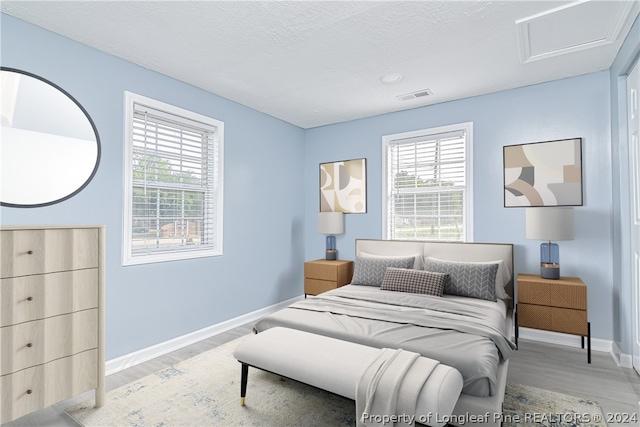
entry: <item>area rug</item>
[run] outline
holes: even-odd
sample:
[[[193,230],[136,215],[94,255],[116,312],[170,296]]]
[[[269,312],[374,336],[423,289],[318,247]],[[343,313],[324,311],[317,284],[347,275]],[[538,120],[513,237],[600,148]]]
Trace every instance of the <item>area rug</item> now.
[[[516,384],[507,384],[505,399],[503,403],[503,415],[504,425],[515,426],[564,426],[573,427],[581,426],[606,427],[603,414],[597,402],[533,387]]]
[[[247,335],[107,393],[104,407],[95,409],[93,399],[67,409],[66,413],[81,425],[89,427],[142,426],[146,427],[219,426],[271,426],[275,427],[300,426],[356,426],[354,401],[290,380],[280,381],[278,376],[250,368],[246,404],[240,407],[240,363],[233,358],[233,351]],[[603,422],[594,424],[592,414],[602,414],[598,404],[561,394],[519,385],[509,384],[505,401],[504,426],[607,426]],[[584,414],[590,414],[588,423]]]

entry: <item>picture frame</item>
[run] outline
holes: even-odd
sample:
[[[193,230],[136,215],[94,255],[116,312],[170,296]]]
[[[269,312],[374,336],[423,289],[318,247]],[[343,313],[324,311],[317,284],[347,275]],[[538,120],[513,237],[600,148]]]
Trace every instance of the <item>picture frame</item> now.
[[[503,146],[504,207],[583,206],[582,152],[582,138],[567,139]]]
[[[366,180],[366,158],[355,159],[323,163],[319,164],[319,180],[320,212],[367,213]]]

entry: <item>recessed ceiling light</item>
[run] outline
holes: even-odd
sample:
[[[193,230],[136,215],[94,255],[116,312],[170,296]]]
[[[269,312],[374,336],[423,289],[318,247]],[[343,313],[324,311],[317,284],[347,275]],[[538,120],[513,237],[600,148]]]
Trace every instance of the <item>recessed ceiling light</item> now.
[[[397,83],[397,82],[401,81],[403,77],[401,74],[397,73],[386,73],[380,77],[381,82],[387,84]]]

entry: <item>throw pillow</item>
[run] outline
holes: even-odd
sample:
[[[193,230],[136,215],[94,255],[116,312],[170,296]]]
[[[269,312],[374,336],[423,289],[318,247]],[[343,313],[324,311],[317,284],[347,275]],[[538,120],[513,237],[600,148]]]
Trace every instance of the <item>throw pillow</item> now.
[[[448,274],[421,270],[388,267],[386,270],[381,286],[381,290],[424,294],[438,296],[442,297],[445,280]]]
[[[415,257],[361,257],[357,256],[355,261],[354,274],[351,283],[355,285],[377,286],[381,286],[384,275],[388,267],[405,268],[412,268],[415,262]]]
[[[425,263],[424,270],[449,274],[444,286],[444,294],[457,295],[493,301],[497,301],[496,294],[495,283],[498,266],[498,264],[480,264],[449,261],[436,261],[430,260]]]

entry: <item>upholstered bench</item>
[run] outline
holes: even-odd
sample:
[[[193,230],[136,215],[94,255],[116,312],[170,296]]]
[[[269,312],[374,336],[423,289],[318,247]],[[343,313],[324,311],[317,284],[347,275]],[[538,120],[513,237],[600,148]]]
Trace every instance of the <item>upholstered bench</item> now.
[[[280,327],[275,327],[251,336],[235,349],[234,356],[241,364],[241,406],[245,403],[249,366],[257,368],[313,386],[355,400],[356,396],[356,385],[365,370],[379,353],[380,349],[306,332]],[[463,386],[463,378],[459,371],[449,366],[438,364],[422,387],[417,398],[416,413],[416,421],[433,426],[441,426],[446,423],[438,421],[450,415],[457,401]],[[430,359],[419,357],[414,363],[424,363],[425,367],[433,363]]]

